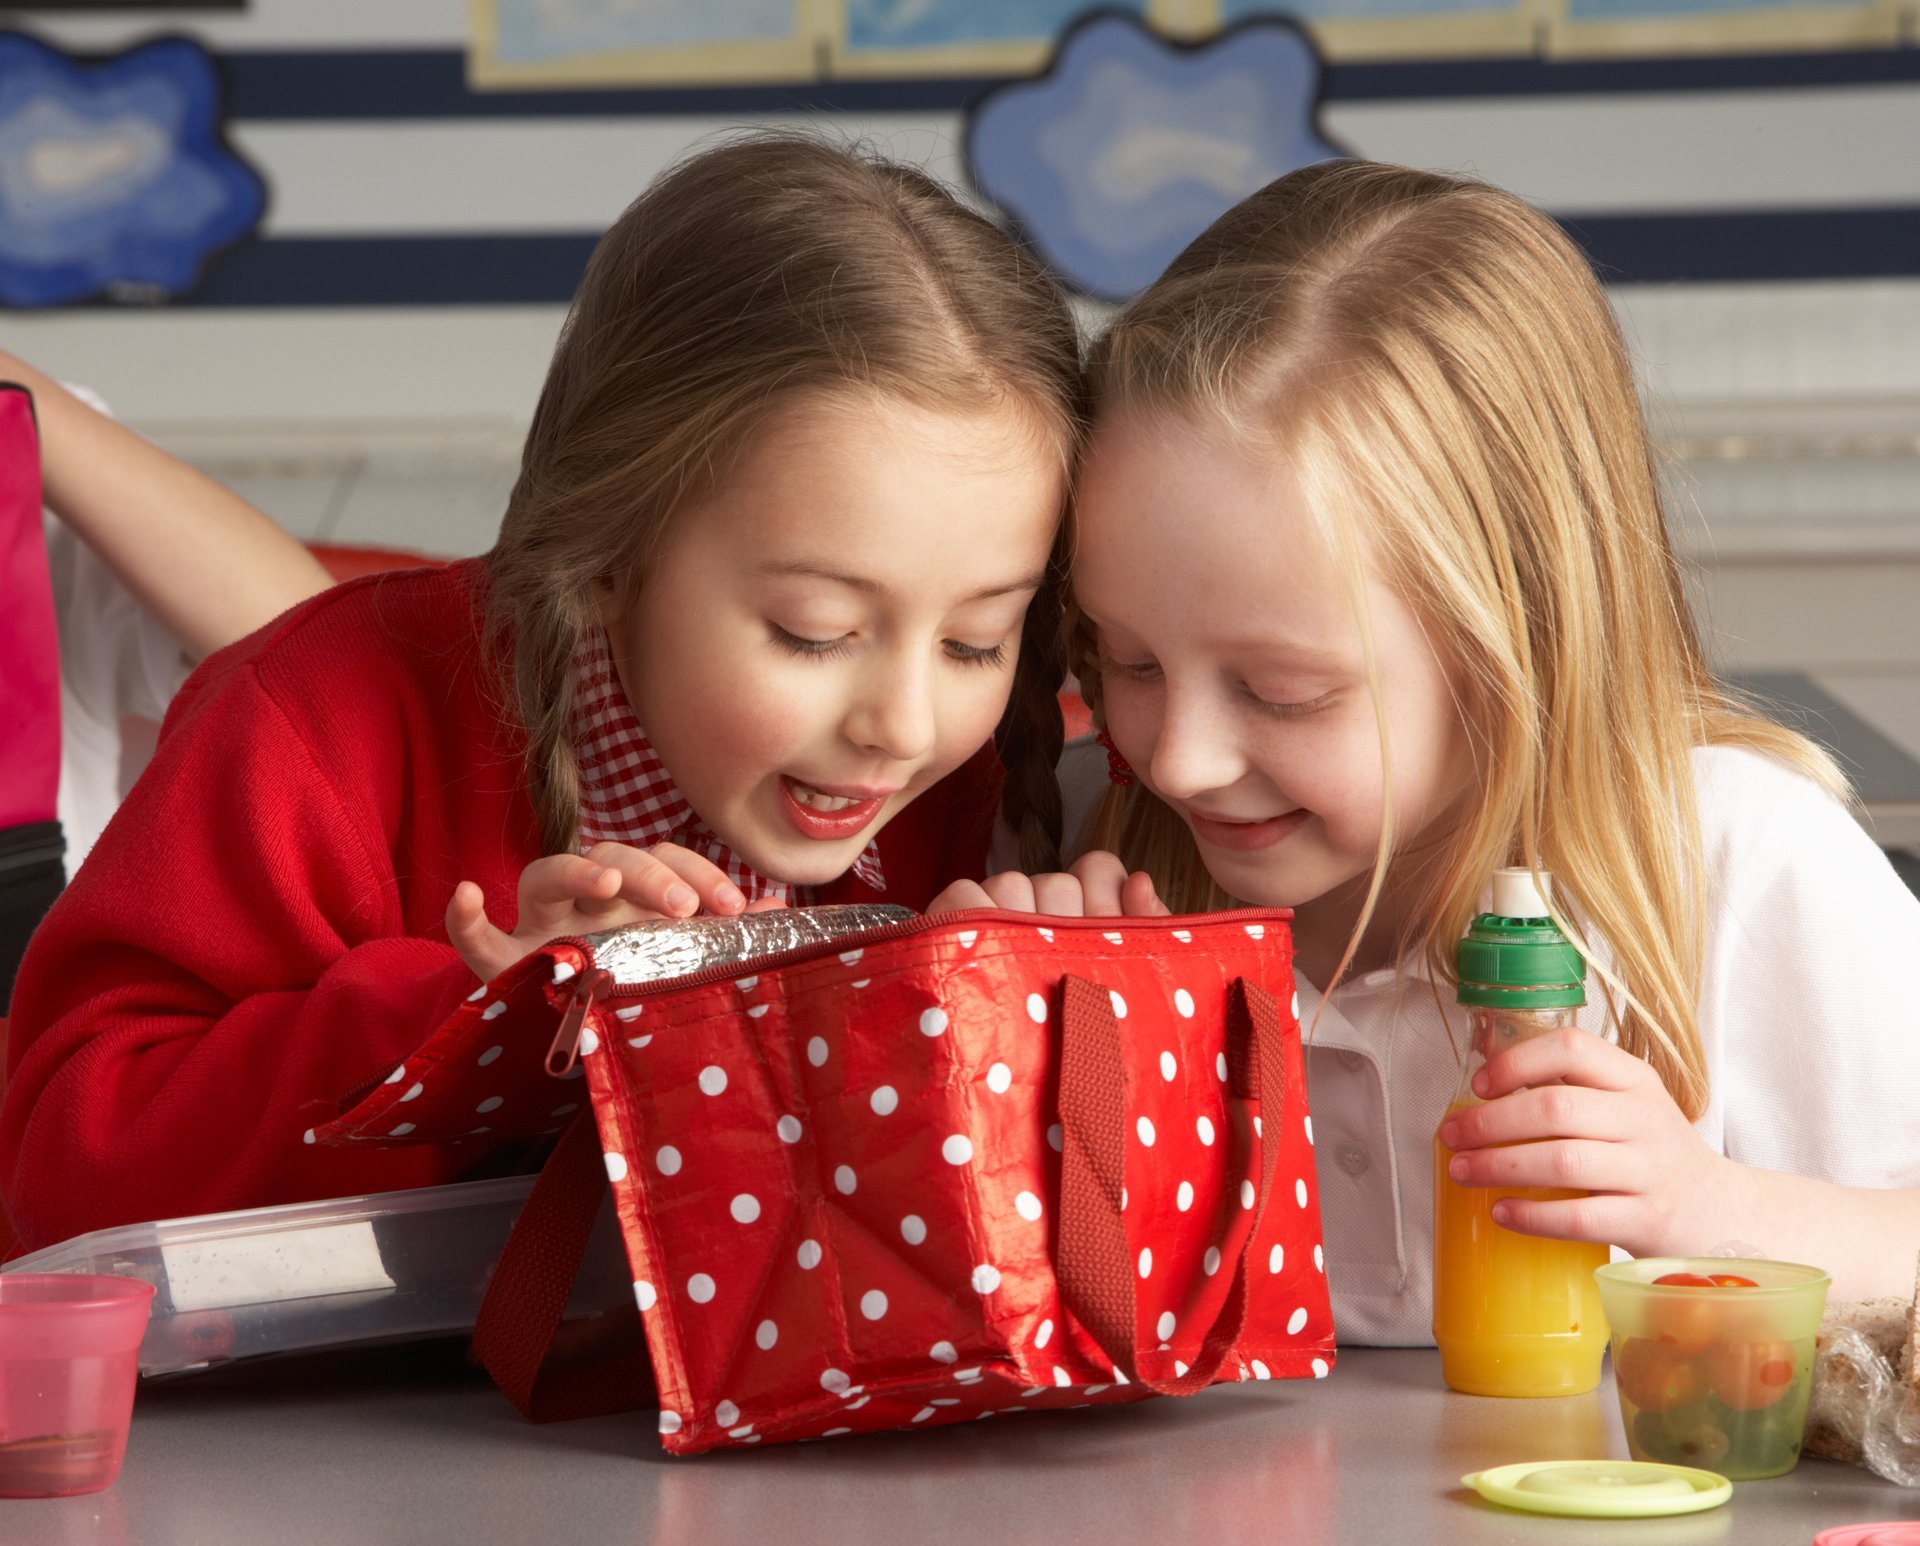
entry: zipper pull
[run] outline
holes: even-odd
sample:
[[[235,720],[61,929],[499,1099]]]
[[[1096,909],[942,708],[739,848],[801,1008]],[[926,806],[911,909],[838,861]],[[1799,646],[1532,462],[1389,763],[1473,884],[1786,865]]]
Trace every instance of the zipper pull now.
[[[545,1060],[546,1071],[553,1077],[560,1078],[569,1074],[576,1064],[587,1017],[597,999],[613,985],[612,974],[602,969],[590,968],[580,975]]]

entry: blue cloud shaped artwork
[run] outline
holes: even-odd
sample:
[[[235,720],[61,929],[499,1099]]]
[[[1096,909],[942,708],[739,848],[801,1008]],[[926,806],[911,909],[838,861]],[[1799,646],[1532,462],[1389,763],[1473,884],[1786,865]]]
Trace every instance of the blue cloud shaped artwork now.
[[[1317,122],[1321,62],[1300,28],[1278,17],[1249,20],[1199,45],[1169,43],[1124,13],[1096,13],[1067,30],[1046,73],[993,89],[974,106],[967,128],[967,160],[974,183],[1019,229],[1064,280],[1087,295],[1120,302],[1144,287],[1204,228],[1243,197],[1299,166],[1349,154],[1323,135]]]
[[[191,289],[209,256],[254,231],[266,206],[265,186],[258,174],[227,146],[221,134],[221,90],[215,62],[200,45],[183,38],[162,38],[96,64],[80,62],[19,33],[0,33],[0,305],[16,308],[56,306],[104,295],[126,299],[169,298]]]

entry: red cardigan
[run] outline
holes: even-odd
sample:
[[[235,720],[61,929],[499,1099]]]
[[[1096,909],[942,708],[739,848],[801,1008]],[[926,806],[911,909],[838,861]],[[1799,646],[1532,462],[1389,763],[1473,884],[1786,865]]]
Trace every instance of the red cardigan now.
[[[0,1195],[25,1248],[125,1222],[443,1183],[475,1165],[474,1153],[426,1147],[374,1152],[305,1145],[303,1131],[336,1114],[342,1095],[388,1071],[476,986],[445,934],[444,910],[458,880],[480,883],[490,915],[511,928],[520,870],[540,852],[522,767],[523,735],[482,655],[476,599],[485,571],[478,560],[441,570],[374,576],[326,592],[204,663],[171,707],[154,760],[31,943],[13,996],[0,1131]],[[982,875],[999,779],[991,746],[900,814],[879,837],[890,900],[921,908],[950,880]],[[830,889],[829,900],[876,899],[851,878]]]

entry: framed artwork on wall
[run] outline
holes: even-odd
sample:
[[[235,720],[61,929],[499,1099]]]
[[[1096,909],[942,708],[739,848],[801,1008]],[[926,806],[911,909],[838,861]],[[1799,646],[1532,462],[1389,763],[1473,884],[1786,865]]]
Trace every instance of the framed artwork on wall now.
[[[822,22],[827,0],[504,0],[471,0],[469,79],[480,87],[527,87],[797,82],[822,75]]]
[[[1549,13],[1546,44],[1551,55],[1656,55],[1865,48],[1897,44],[1903,29],[1898,0],[1558,0]]]

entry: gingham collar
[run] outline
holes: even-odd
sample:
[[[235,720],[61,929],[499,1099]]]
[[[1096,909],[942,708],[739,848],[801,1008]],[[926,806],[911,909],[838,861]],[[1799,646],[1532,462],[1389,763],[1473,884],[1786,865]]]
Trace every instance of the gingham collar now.
[[[700,854],[719,866],[750,901],[772,898],[793,903],[796,887],[760,876],[737,857],[692,809],[646,738],[617,677],[604,632],[596,627],[585,632],[574,656],[573,741],[579,769],[580,844],[583,851],[598,841],[615,841],[644,849],[669,840]],[[853,864],[853,874],[877,892],[886,888],[877,842],[870,843]]]

